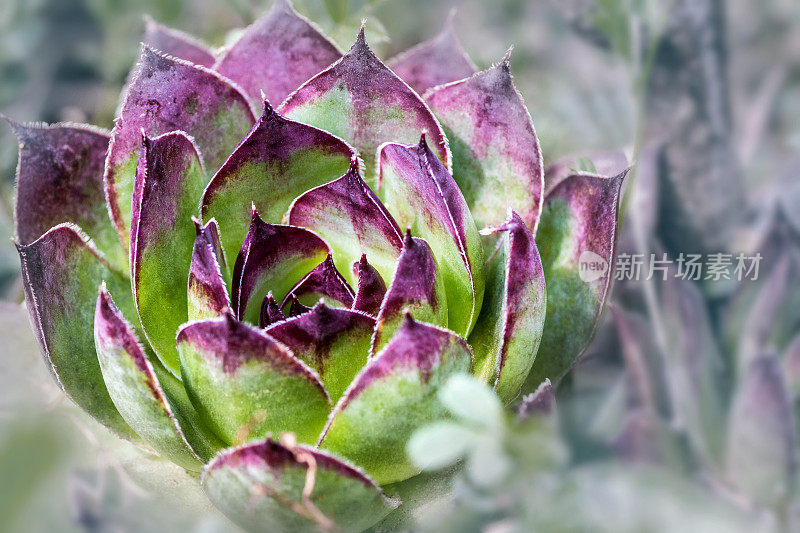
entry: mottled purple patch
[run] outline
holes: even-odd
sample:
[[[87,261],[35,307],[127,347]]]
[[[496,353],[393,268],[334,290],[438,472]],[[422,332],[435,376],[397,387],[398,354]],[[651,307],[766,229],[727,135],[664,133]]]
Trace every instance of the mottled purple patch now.
[[[466,341],[459,336],[447,330],[428,325],[414,320],[407,312],[403,323],[386,346],[374,357],[357,377],[337,407],[338,412],[343,410],[365,390],[383,379],[409,371],[418,373],[423,382],[427,382],[441,361],[447,347],[452,344],[462,344],[465,353],[471,353]]]
[[[158,399],[167,409],[165,400],[157,380],[142,348],[131,326],[124,318],[113,302],[104,283],[99,292],[95,313],[94,328],[97,349],[105,352],[113,353],[117,347],[125,351],[144,376],[146,384],[154,398]]]
[[[271,10],[245,30],[241,36],[229,49],[225,50],[215,66],[215,70],[239,83],[254,102],[259,100],[261,91],[273,102],[281,102],[303,83],[339,59],[343,55],[337,46],[306,19],[298,14],[287,0],[276,0]]]
[[[386,109],[403,109],[406,116],[403,122],[407,125],[413,125],[416,132],[427,132],[431,139],[438,157],[449,165],[450,157],[446,138],[439,123],[419,96],[379,60],[367,45],[363,26],[355,43],[341,59],[324,71],[312,78],[286,99],[280,107],[281,112],[288,115],[294,110],[317,100],[333,89],[340,88],[347,92],[352,111],[348,126],[351,136],[346,138],[360,151],[363,158],[370,161],[380,144],[398,139],[384,123],[388,120]]]
[[[255,120],[250,105],[238,89],[214,72],[200,66],[164,55],[144,46],[113,130],[104,176],[106,193],[114,222],[125,245],[128,240],[127,218],[120,208],[127,203],[124,198],[118,198],[118,193],[124,193],[124,183],[118,183],[118,172],[140,149],[142,130],[150,137],[177,130],[185,131],[193,137],[210,171],[218,169],[228,156],[231,149],[227,137],[237,125],[219,121],[223,113],[236,114],[240,117],[246,117],[251,125]]]
[[[196,237],[192,253],[192,259],[189,274],[188,288],[190,297],[202,302],[206,308],[215,314],[222,315],[230,310],[230,300],[222,273],[225,266],[224,256],[220,244],[216,221],[212,219],[207,224],[203,225],[197,220],[194,221],[196,229]]]
[[[260,280],[281,270],[286,263],[315,257],[321,254],[327,256],[330,252],[325,242],[307,230],[291,226],[275,225],[263,222],[254,209],[249,230],[234,266],[232,289],[232,305],[237,317],[242,318]]]
[[[224,372],[230,375],[235,373],[242,366],[253,361],[264,364],[271,371],[284,376],[302,376],[322,387],[317,378],[292,355],[291,351],[258,329],[237,320],[230,313],[221,317],[190,322],[178,331],[177,344],[187,343],[203,357],[210,361],[221,365]]]
[[[327,297],[349,308],[353,305],[354,297],[353,290],[335,267],[332,256],[329,254],[327,258],[310,272],[295,285],[283,300],[280,307],[283,308],[292,294],[298,298],[309,295]]]
[[[358,280],[358,285],[352,308],[354,310],[364,312],[377,317],[382,302],[387,290],[386,284],[376,269],[367,262],[366,254],[362,254],[361,259],[353,264],[353,271]]]
[[[407,304],[425,303],[435,310],[439,304],[436,292],[436,279],[437,270],[436,263],[429,245],[424,240],[412,237],[410,231],[407,231],[404,240],[403,250],[399,258],[396,271],[380,309],[378,317],[379,323],[387,316],[398,315]]]
[[[110,225],[102,184],[103,167],[110,138],[108,133],[88,125],[55,124],[51,126],[43,125],[24,125],[9,121],[19,140],[19,153],[15,210],[16,237],[21,244],[29,244],[58,223],[71,222],[80,226],[92,237],[98,240]]]
[[[174,227],[177,222],[176,218],[185,188],[189,169],[194,165],[201,164],[197,150],[190,138],[182,132],[171,132],[152,139],[143,135],[139,160],[137,168],[132,201],[130,237],[130,261],[134,287],[138,286],[138,276],[142,259],[146,249],[153,244],[160,235]]]
[[[388,64],[389,68],[421,95],[430,88],[469,77],[475,73],[477,69],[466,53],[456,37],[453,26],[455,11],[453,9],[442,32],[431,40],[422,43],[390,60]]]
[[[286,318],[274,298],[272,293],[270,291],[262,302],[259,321],[259,327],[264,328],[272,324],[285,320]]]
[[[375,324],[374,319],[362,313],[345,309],[328,307],[325,303],[320,303],[310,310],[302,315],[273,325],[267,328],[265,332],[288,347],[300,358],[321,374],[325,375],[326,362],[330,354],[330,348],[340,337],[352,335],[355,330],[360,330],[369,335]]]
[[[304,463],[298,463],[294,453],[277,442],[269,438],[261,442],[250,444],[224,452],[211,462],[207,468],[207,472],[227,468],[235,470],[254,469],[267,469],[279,474],[287,468],[297,468],[304,471],[309,467]],[[335,472],[346,478],[356,480],[380,492],[380,487],[358,470],[320,450],[304,445],[297,445],[298,449],[313,456],[319,470]]]
[[[546,203],[563,200],[569,209],[570,239],[572,246],[569,261],[577,270],[581,253],[588,250],[594,252],[613,264],[617,238],[617,217],[621,188],[628,169],[618,175],[610,177],[588,174],[575,174],[564,179],[550,191],[545,200]],[[599,302],[604,302],[612,277],[610,268],[607,274],[590,284],[597,297]]]
[[[497,219],[488,218],[491,206],[481,201],[481,189],[489,187],[489,193],[506,200],[506,204],[518,212],[529,227],[534,230],[541,212],[544,183],[541,151],[531,118],[521,96],[513,85],[508,55],[501,63],[469,78],[432,89],[424,97],[444,127],[451,131],[456,172],[461,166],[463,171],[457,177],[466,197],[472,198],[471,204],[476,220],[485,224],[498,223]],[[484,166],[480,175],[467,175],[466,171],[477,166]],[[468,160],[459,161],[459,154]],[[502,218],[502,209],[498,209],[498,215]]]
[[[162,25],[145,14],[145,30],[143,41],[147,46],[175,57],[189,61],[209,68],[213,66],[216,60],[214,55],[210,48],[192,35]]]

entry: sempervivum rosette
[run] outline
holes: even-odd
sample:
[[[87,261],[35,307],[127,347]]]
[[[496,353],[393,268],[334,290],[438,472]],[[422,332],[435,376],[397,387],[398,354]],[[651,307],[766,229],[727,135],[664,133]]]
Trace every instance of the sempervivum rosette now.
[[[609,265],[613,257],[621,176],[571,175],[545,188],[538,142],[528,113],[510,78],[508,60],[477,74],[449,30],[385,65],[369,49],[362,32],[346,55],[282,0],[271,11],[245,31],[234,45],[215,54],[188,37],[150,22],[141,56],[124,95],[113,132],[76,124],[13,125],[20,140],[16,217],[18,245],[31,320],[47,362],[66,395],[119,436],[144,443],[187,470],[198,472],[209,498],[232,519],[251,529],[284,530],[331,528],[358,530],[371,526],[398,505],[389,486],[418,474],[405,455],[405,444],[414,429],[445,414],[434,393],[450,374],[471,372],[492,385],[506,403],[545,378],[558,379],[571,367],[589,340],[609,288],[609,271],[582,281],[578,259],[589,250]]]

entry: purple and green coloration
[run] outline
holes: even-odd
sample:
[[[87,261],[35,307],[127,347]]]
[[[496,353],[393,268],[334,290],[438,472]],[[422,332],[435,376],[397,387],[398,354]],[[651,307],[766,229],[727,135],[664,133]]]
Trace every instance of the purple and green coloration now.
[[[285,0],[279,1],[225,50],[214,51],[193,37],[148,21],[141,57],[130,78],[112,133],[84,125],[12,125],[20,144],[17,184],[16,236],[31,323],[53,376],[68,397],[121,437],[149,445],[156,453],[201,476],[207,495],[225,513],[245,528],[284,531],[369,529],[401,503],[383,491],[420,473],[406,457],[406,441],[415,430],[445,415],[436,393],[451,374],[472,373],[491,385],[508,405],[549,377],[554,384],[575,364],[592,334],[610,288],[610,274],[584,283],[579,276],[581,254],[588,251],[613,264],[621,176],[568,175],[544,193],[542,158],[531,118],[511,80],[509,58],[479,73],[455,39],[452,19],[441,35],[384,64],[368,47],[363,30],[345,55]]]

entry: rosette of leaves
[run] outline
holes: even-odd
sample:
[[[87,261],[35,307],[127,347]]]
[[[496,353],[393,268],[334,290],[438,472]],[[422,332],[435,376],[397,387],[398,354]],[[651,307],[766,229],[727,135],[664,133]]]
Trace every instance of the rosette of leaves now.
[[[396,486],[420,473],[404,452],[408,438],[418,428],[446,414],[435,395],[450,374],[474,373],[509,404],[531,383],[559,379],[574,364],[592,334],[610,285],[609,269],[582,282],[579,259],[586,250],[610,264],[614,253],[621,176],[570,175],[544,194],[542,158],[530,116],[511,80],[509,59],[478,73],[447,27],[441,35],[384,64],[368,47],[363,31],[346,54],[281,0],[228,48],[214,52],[185,34],[151,23],[111,132],[78,124],[12,125],[20,140],[16,213],[16,236],[32,325],[52,374],[67,396],[113,431],[194,472],[213,503],[244,528],[290,531],[322,529],[363,530],[397,508]]]

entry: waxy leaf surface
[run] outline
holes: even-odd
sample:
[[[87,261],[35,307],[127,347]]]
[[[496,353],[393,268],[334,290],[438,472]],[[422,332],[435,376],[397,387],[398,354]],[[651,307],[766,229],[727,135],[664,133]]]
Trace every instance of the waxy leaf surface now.
[[[334,402],[338,400],[358,372],[367,362],[375,319],[363,313],[339,308],[331,308],[323,303],[319,303],[307,313],[272,325],[265,332],[286,346],[301,360],[317,372]]]
[[[380,189],[385,199],[386,206],[397,218],[399,224],[404,227],[410,227],[413,233],[428,242],[436,259],[447,295],[449,317],[448,327],[463,336],[467,335],[474,325],[483,300],[484,284],[484,264],[483,247],[476,227],[464,198],[449,172],[428,148],[425,135],[416,145],[387,144],[382,147],[380,153]]]
[[[413,237],[407,232],[404,241],[403,251],[398,261],[396,270],[378,313],[376,326],[370,353],[374,355],[391,339],[393,334],[405,320],[405,312],[410,313],[415,319],[443,326],[447,325],[447,311],[449,304],[440,271],[429,245],[422,239]]]
[[[19,152],[15,209],[16,236],[20,244],[29,244],[57,224],[69,222],[83,228],[111,263],[122,272],[127,272],[127,258],[108,213],[103,192],[103,170],[110,137],[108,133],[92,126],[75,124],[25,125],[9,122],[19,139]]]
[[[123,437],[135,439],[135,434],[120,415],[106,389],[95,349],[93,325],[98,288],[104,280],[126,316],[137,316],[131,297],[129,280],[113,270],[108,263],[92,246],[78,227],[70,224],[62,224],[53,228],[35,241],[27,245],[18,245],[26,301],[33,329],[45,359],[59,387],[79,406],[99,421]]]
[[[309,191],[295,200],[286,216],[289,224],[307,228],[317,233],[331,246],[334,261],[339,265],[348,282],[354,285],[358,281],[348,267],[365,255],[384,279],[390,279],[402,248],[402,234],[398,225],[377,197],[361,178],[355,158],[348,172],[338,179]]]
[[[476,374],[484,381],[493,385],[500,398],[507,403],[516,397],[525,381],[536,356],[544,327],[547,301],[544,272],[534,238],[524,221],[516,213],[510,212],[507,222],[489,232],[501,235],[500,247],[489,261],[487,269],[487,288],[480,317],[475,328],[469,338],[475,357]]]
[[[114,223],[125,247],[129,243],[131,200],[141,142],[142,130],[151,137],[177,130],[183,131],[192,136],[209,173],[214,173],[223,163],[255,121],[252,111],[244,95],[226,79],[203,67],[164,55],[145,46],[126,94],[114,128],[106,162],[104,179],[106,194]]]
[[[251,226],[233,269],[232,296],[232,304],[235,315],[241,320],[245,320],[253,324],[258,324],[261,303],[268,293],[272,292],[276,300],[283,302],[284,297],[288,294],[296,282],[316,267],[330,253],[326,243],[313,233],[305,229],[289,226],[267,224],[260,219],[257,213],[253,212]]]
[[[576,174],[562,181],[547,197],[537,234],[537,241],[543,265],[547,289],[547,314],[541,344],[528,383],[533,389],[547,377],[556,383],[577,361],[591,339],[613,279],[620,188],[624,178],[625,173],[612,178],[586,174]]]
[[[189,272],[188,289],[188,316],[189,320],[219,316],[231,311],[230,300],[223,272],[227,271],[224,254],[221,246],[216,221],[213,219],[203,226],[199,221],[194,220],[196,233]]]
[[[362,531],[376,523],[400,503],[385,497],[378,485],[355,467],[323,451],[300,445],[288,448],[271,439],[227,450],[210,463],[204,472],[203,483],[205,490],[212,502],[242,527],[248,530],[287,533],[319,531],[325,528],[341,531]],[[303,497],[310,469],[309,463],[313,463],[314,484],[307,501]]]
[[[403,324],[383,351],[374,358],[355,379],[335,408],[321,439],[322,448],[341,454],[365,469],[376,481],[382,484],[404,480],[419,472],[406,456],[406,443],[414,431],[431,422],[446,417],[446,411],[435,394],[451,374],[469,372],[471,368],[471,353],[465,341],[452,332],[415,321],[407,315]]]
[[[542,206],[542,196],[544,187],[542,157],[538,140],[528,111],[511,78],[508,57],[502,63],[467,79],[433,89],[426,96],[426,101],[442,124],[449,140],[453,156],[453,173],[479,227],[501,224],[506,208],[514,209],[534,233]]]
[[[304,84],[283,103],[279,110],[288,117],[323,129],[345,140],[357,149],[366,166],[365,178],[368,184],[375,185],[375,159],[378,147],[385,142],[416,142],[422,132],[427,132],[435,153],[447,166],[451,162],[446,139],[438,122],[419,96],[383,64],[368,47],[362,29],[355,44],[342,59]]]
[[[361,311],[376,317],[387,290],[384,280],[377,270],[367,261],[366,255],[362,255],[361,259],[353,265],[352,271],[357,280],[357,288],[352,308],[357,311]]]
[[[326,259],[300,280],[291,290],[284,300],[281,308],[285,307],[287,301],[293,296],[305,304],[314,305],[321,299],[332,306],[349,308],[353,305],[354,295],[353,290],[336,268],[333,262],[332,256],[329,255]]]
[[[339,59],[343,55],[338,47],[318,30],[314,25],[295,11],[287,0],[276,0],[271,10],[247,28],[233,45],[223,52],[215,67],[218,72],[239,84],[255,103],[259,101],[262,91],[271,102],[278,104],[303,83]]]
[[[187,279],[190,268],[196,229],[192,220],[205,184],[205,174],[196,149],[190,138],[180,132],[172,132],[153,139],[144,138],[137,169],[131,217],[131,241],[130,245],[132,285],[141,323],[148,340],[165,366],[176,375],[180,374],[175,339],[177,328],[187,320]]]
[[[223,248],[231,258],[238,252],[247,232],[253,204],[265,222],[279,223],[294,199],[306,191],[337,178],[346,172],[353,155],[352,150],[342,141],[321,130],[280,117],[266,102],[264,114],[208,185],[203,197],[201,210],[204,221],[214,217],[219,222]]]
[[[290,350],[258,329],[235,320],[230,314],[220,318],[208,319],[188,323],[178,333],[177,341],[183,379],[190,397],[205,421],[229,445],[263,437],[267,433],[279,434],[285,431],[293,431],[301,442],[313,442],[323,427],[331,405],[328,395],[316,373],[293,356]]]

